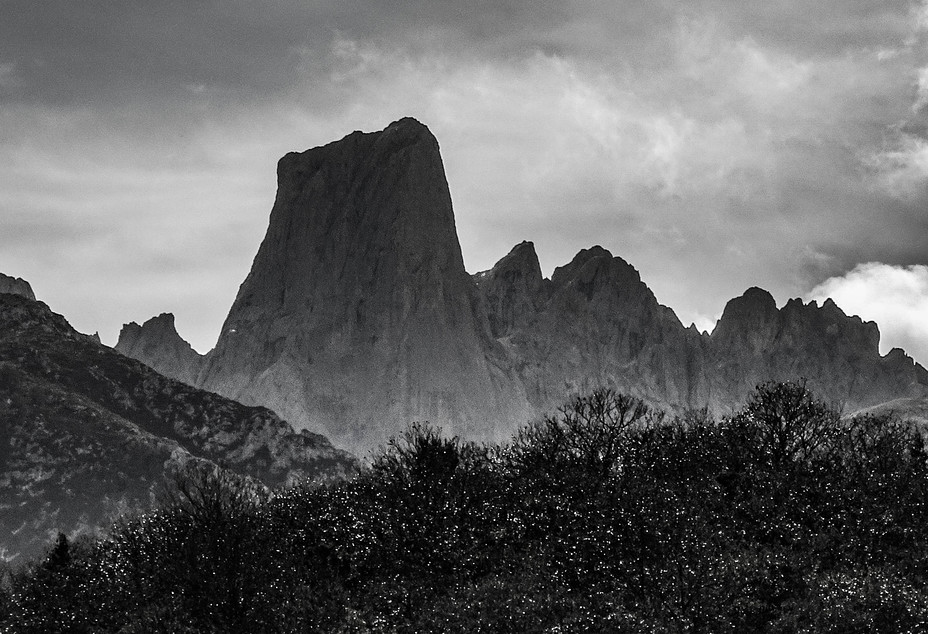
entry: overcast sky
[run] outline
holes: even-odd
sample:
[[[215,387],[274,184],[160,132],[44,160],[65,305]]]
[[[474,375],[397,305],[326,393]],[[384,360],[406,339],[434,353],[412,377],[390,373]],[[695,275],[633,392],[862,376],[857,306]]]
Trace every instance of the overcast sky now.
[[[0,272],[29,279],[38,297],[84,332],[98,331],[112,345],[122,323],[174,311],[180,333],[202,352],[210,348],[263,236],[274,196],[276,160],[283,154],[333,141],[357,129],[374,131],[407,114],[428,125],[441,144],[466,265],[471,273],[490,267],[520,240],[533,240],[547,276],[582,248],[598,243],[635,265],[661,302],[673,308],[684,323],[710,330],[728,300],[757,284],[779,300],[832,296],[848,312],[879,320],[885,350],[900,344],[926,364],[928,355],[928,3],[912,0],[588,0],[421,0],[94,2],[0,0]]]

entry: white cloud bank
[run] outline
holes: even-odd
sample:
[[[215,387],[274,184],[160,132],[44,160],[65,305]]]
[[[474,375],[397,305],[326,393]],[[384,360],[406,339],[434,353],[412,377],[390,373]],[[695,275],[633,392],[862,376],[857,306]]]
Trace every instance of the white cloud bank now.
[[[823,300],[830,297],[847,313],[857,315],[866,320],[874,321],[879,325],[881,333],[880,349],[884,354],[894,347],[901,347],[923,365],[928,365],[928,265],[896,266],[874,262],[859,265],[844,275],[830,278],[817,286],[809,294],[810,299]]]

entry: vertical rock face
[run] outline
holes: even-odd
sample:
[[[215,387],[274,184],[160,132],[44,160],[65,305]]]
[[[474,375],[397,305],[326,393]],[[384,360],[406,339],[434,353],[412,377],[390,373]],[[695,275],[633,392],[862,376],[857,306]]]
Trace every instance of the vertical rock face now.
[[[282,158],[278,166],[278,191],[265,238],[224,325],[216,348],[210,355],[198,381],[201,386],[249,404],[264,403],[295,424],[325,434],[345,447],[368,448],[382,442],[413,420],[431,420],[467,437],[493,439],[507,434],[528,415],[524,396],[498,344],[491,338],[486,317],[479,307],[475,285],[464,268],[438,144],[426,127],[411,119],[402,119],[379,133],[354,133],[339,142]]]
[[[176,331],[173,313],[164,313],[150,319],[140,326],[135,321],[125,325],[121,330],[115,349],[125,355],[136,359],[156,369],[162,374],[193,386],[203,363],[203,356],[196,352]]]
[[[475,275],[474,280],[478,286],[484,302],[491,331],[494,337],[505,337],[534,316],[546,299],[549,284],[543,277],[533,243],[525,241],[516,246],[490,270]]]
[[[762,356],[766,347],[775,335],[779,313],[773,295],[762,289],[753,286],[740,297],[730,300],[726,306],[721,317],[712,333],[712,340],[715,347],[727,351],[737,351],[755,356]]]
[[[805,377],[819,396],[852,409],[868,406],[905,395],[918,395],[928,386],[928,372],[899,350],[882,357],[879,352],[879,330],[875,323],[848,316],[829,298],[820,308],[814,301],[808,304],[793,298],[781,309],[777,309],[772,297],[765,291],[754,288],[729,302],[711,337],[709,378],[712,386],[710,402],[717,407],[737,394],[747,394],[759,381],[782,380]]]
[[[0,273],[0,293],[6,293],[19,295],[31,300],[35,300],[36,298],[29,283],[21,278],[16,278]]]
[[[671,310],[659,304],[633,266],[599,246],[581,251],[570,263],[555,270],[549,282],[534,274],[534,249],[529,257],[518,253],[528,251],[522,243],[490,271],[480,275],[480,288],[492,322],[502,325],[510,355],[514,360],[530,402],[536,411],[545,411],[562,403],[567,394],[607,386],[644,397],[658,403],[690,404],[706,397],[701,375],[703,339],[696,331],[685,329]]]
[[[672,311],[659,303],[632,266],[599,246],[579,252],[570,263],[555,270],[549,282],[534,273],[534,251],[523,242],[492,269],[476,276],[496,336],[505,344],[532,406],[540,412],[560,404],[567,393],[607,386],[637,395],[671,409],[706,407],[720,415],[742,402],[756,385],[764,381],[806,379],[819,396],[852,410],[906,395],[915,397],[928,391],[928,372],[900,350],[881,357],[877,324],[846,316],[830,299],[821,306],[792,299],[780,310],[769,292],[755,287],[729,302],[711,337],[683,327]]]
[[[364,453],[415,420],[429,420],[451,433],[478,440],[505,440],[516,426],[563,403],[570,394],[608,386],[672,409],[708,407],[718,414],[730,411],[761,381],[806,378],[821,396],[857,409],[898,397],[928,394],[928,372],[899,350],[881,358],[877,325],[846,316],[831,300],[820,306],[792,300],[779,310],[769,292],[753,287],[729,303],[711,336],[683,326],[671,309],[660,304],[633,266],[599,246],[584,250],[544,280],[532,242],[522,242],[490,269],[471,277],[465,272],[437,141],[422,124],[406,118],[377,133],[355,133],[330,145],[285,156],[278,164],[278,191],[266,236],[225,323],[217,346],[202,363],[179,344],[172,326],[128,328],[118,347],[177,377],[185,363],[197,375],[196,385],[249,404],[265,405],[300,427],[323,433],[341,445]],[[163,340],[167,353],[147,348],[148,340]]]

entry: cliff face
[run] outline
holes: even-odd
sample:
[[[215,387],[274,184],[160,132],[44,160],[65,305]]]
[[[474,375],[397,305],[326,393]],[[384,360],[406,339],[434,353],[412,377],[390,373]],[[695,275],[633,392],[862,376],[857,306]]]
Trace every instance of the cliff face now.
[[[16,278],[0,273],[0,293],[5,293],[19,295],[28,299],[32,300],[36,299],[30,284],[21,278]]]
[[[487,315],[492,335],[498,338],[506,337],[532,319],[550,295],[550,282],[543,277],[533,243],[525,241],[516,246],[490,270],[475,275],[474,280],[479,288]]]
[[[898,348],[884,357],[879,354],[879,330],[875,323],[848,316],[829,298],[820,308],[814,301],[808,304],[793,298],[779,310],[767,292],[755,288],[730,301],[711,336],[709,354],[711,362],[707,375],[712,386],[710,403],[719,406],[734,395],[745,394],[760,381],[808,378],[810,386],[820,397],[854,410],[903,396],[918,396],[928,388],[928,372]]]
[[[550,280],[542,280],[540,275],[513,275],[512,261],[517,249],[523,251],[522,262],[538,262],[530,243],[523,243],[491,270],[478,275],[491,322],[504,324],[505,341],[534,410],[544,411],[561,404],[567,394],[607,386],[664,404],[697,402],[705,397],[705,386],[700,375],[703,353],[703,338],[693,330],[685,329],[671,310],[659,303],[632,266],[600,247],[583,250],[568,264],[556,269]]]
[[[246,406],[162,376],[142,363],[128,358],[73,330],[63,317],[50,311],[45,304],[7,293],[0,296],[0,557],[39,554],[59,530],[68,533],[99,530],[121,511],[150,508],[155,488],[177,467],[191,460],[221,464],[272,487],[306,478],[344,476],[354,471],[358,462],[320,436],[297,432],[267,409]]]
[[[158,370],[163,375],[191,385],[195,384],[203,363],[203,356],[196,352],[176,331],[173,314],[164,313],[150,319],[140,326],[135,321],[125,325],[121,330],[115,349],[125,355],[138,360]]]
[[[469,277],[464,269],[438,144],[425,126],[406,118],[375,134],[354,133],[335,143],[282,158],[278,166],[278,191],[266,236],[225,323],[218,344],[203,363],[189,356],[198,385],[249,404],[266,405],[301,427],[324,433],[343,446],[366,452],[415,420],[429,420],[451,433],[477,440],[504,440],[520,424],[563,403],[570,394],[608,385],[673,410],[706,407],[722,415],[744,400],[759,381],[806,378],[821,396],[854,409],[898,397],[928,394],[928,373],[900,350],[881,358],[877,326],[846,315],[830,300],[821,307],[794,299],[780,309],[768,292],[754,288],[730,302],[711,336],[683,326],[670,308],[661,305],[631,265],[598,246],[585,250],[544,280],[532,242],[518,244],[490,270]],[[172,334],[156,336],[146,328],[127,352],[177,375],[181,348]],[[149,350],[145,340],[166,339],[168,351]]]
[[[531,292],[525,283],[533,266],[513,267],[513,262],[531,262],[530,243],[522,243],[492,269],[476,275],[492,324],[501,324],[495,333],[505,343],[532,405],[540,412],[558,405],[569,392],[607,386],[637,395],[672,410],[707,407],[717,414],[724,414],[743,401],[757,384],[769,380],[794,380],[805,377],[816,394],[851,411],[903,396],[928,394],[928,372],[899,349],[884,357],[879,354],[879,330],[874,323],[845,315],[830,299],[821,306],[794,299],[778,310],[773,296],[756,287],[729,302],[711,335],[702,335],[693,328],[684,328],[670,309],[660,305],[633,267],[598,246],[580,252],[570,263],[557,269],[550,279],[531,284]]]
[[[296,425],[322,433],[344,446],[367,449],[387,440],[412,420],[440,421],[450,433],[490,440],[508,436],[516,423],[528,416],[522,391],[478,304],[475,285],[464,269],[438,143],[425,126],[406,118],[375,134],[355,133],[338,142],[298,154],[288,154],[278,164],[278,191],[265,238],[197,383],[201,386],[249,404],[266,404]]]

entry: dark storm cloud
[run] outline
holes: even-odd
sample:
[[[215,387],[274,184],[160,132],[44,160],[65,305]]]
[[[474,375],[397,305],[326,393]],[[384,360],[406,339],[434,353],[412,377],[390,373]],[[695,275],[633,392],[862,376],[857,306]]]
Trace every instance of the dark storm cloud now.
[[[256,10],[246,10],[248,5],[196,2],[41,2],[4,2],[0,32],[0,60],[14,64],[20,79],[18,90],[10,91],[17,100],[57,104],[123,103],[167,95],[206,83],[248,93],[277,88],[286,82],[296,60],[287,58],[288,47],[302,41],[305,20],[285,20],[271,24]]]
[[[317,2],[282,1],[263,3],[232,1],[84,2],[58,1],[37,3],[15,0],[3,2],[0,26],[0,61],[15,68],[19,86],[13,92],[18,99],[57,103],[85,103],[156,96],[204,85],[223,88],[241,96],[257,97],[266,91],[288,90],[302,62],[301,50],[324,59],[330,40],[338,34],[386,45],[409,46],[425,55],[440,50],[468,50],[475,55],[504,57],[536,50],[612,63],[628,60],[635,64],[665,63],[670,28],[682,17],[711,15],[722,19],[736,36],[747,35],[800,54],[831,53],[853,47],[885,45],[905,38],[909,2],[756,3],[704,1],[681,4],[666,2],[539,2],[531,0],[462,3],[457,1]]]
[[[528,32],[536,21],[556,20],[558,11],[531,10],[491,2],[463,12],[456,3],[358,2],[151,2],[26,2],[18,0],[3,2],[0,24],[0,59],[6,66],[6,76],[15,72],[16,84],[5,91],[7,99],[55,104],[85,104],[123,102],[152,97],[161,98],[201,86],[223,89],[242,98],[256,98],[268,91],[287,91],[306,60],[303,54],[324,59],[331,40],[338,34],[364,39],[373,38],[402,45],[429,32],[454,32],[463,40],[478,41],[486,37],[499,38],[515,20]]]

